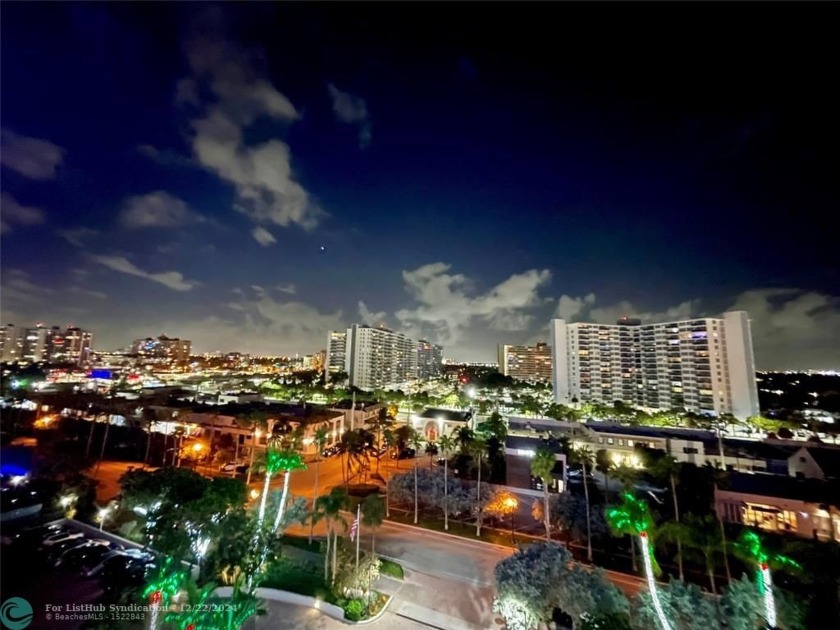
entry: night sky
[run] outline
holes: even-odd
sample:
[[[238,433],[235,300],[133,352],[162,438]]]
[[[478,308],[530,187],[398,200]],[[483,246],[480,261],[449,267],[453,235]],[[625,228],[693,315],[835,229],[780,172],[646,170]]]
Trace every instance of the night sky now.
[[[836,24],[828,4],[561,4],[446,3],[342,4],[6,3],[2,3],[2,320],[22,325],[71,323],[94,330],[96,349],[114,349],[158,333],[191,338],[197,351],[236,350],[274,355],[323,349],[327,330],[358,322],[381,324],[444,344],[446,357],[493,361],[496,344],[546,340],[549,318],[609,322],[626,313],[651,321],[747,309],[752,317],[758,368],[840,368],[840,275],[838,271],[838,124]]]

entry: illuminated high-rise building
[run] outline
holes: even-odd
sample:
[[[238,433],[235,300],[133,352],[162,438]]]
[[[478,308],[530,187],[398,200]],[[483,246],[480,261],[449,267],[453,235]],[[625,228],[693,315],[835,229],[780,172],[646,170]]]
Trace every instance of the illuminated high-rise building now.
[[[348,375],[350,385],[365,390],[397,386],[414,378],[417,372],[417,350],[416,343],[406,336],[382,327],[375,327],[353,324],[346,332],[346,345],[345,370]]]
[[[346,355],[347,331],[329,331],[328,335],[324,365],[325,372],[327,376],[327,382],[338,373],[346,371]]]
[[[652,410],[682,409],[695,412],[721,414],[730,413],[739,418],[757,415],[759,410],[750,324],[746,311],[726,312],[722,318],[700,318],[682,321],[650,324],[624,319],[613,325],[567,322],[559,318],[551,321],[554,395],[557,403],[594,402],[609,404],[618,401]]]
[[[552,363],[551,348],[545,343],[538,343],[532,346],[498,345],[498,368],[500,373],[519,380],[550,382],[552,374]]]

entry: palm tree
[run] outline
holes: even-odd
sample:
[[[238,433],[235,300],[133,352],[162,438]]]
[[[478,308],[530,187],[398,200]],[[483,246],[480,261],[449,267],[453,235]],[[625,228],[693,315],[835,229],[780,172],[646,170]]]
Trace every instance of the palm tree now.
[[[274,525],[271,531],[276,532],[281,522],[288,494],[288,490],[290,478],[293,471],[306,469],[301,454],[293,448],[287,448],[278,452],[280,459],[280,468],[284,473],[284,483],[281,498],[275,518]]]
[[[507,437],[508,431],[508,426],[501,414],[497,412],[493,412],[485,423],[483,423],[485,431],[486,431],[503,443]]]
[[[625,535],[638,536],[640,541],[642,554],[645,566],[645,573],[652,601],[663,630],[673,630],[664,613],[656,586],[654,577],[659,571],[649,539],[649,533],[653,525],[653,519],[646,503],[635,497],[631,492],[625,491],[622,496],[622,503],[606,510],[605,515],[608,525],[615,535]]]
[[[473,439],[470,443],[469,449],[470,453],[477,462],[477,509],[476,536],[480,537],[481,532],[482,520],[481,489],[481,477],[482,459],[486,450],[486,442],[481,439]]]
[[[393,424],[393,419],[389,417],[387,407],[381,408],[377,417],[374,422],[374,426],[376,434],[376,444],[377,448],[381,447],[383,439],[383,432],[388,430]],[[379,472],[380,455],[377,452],[376,461],[376,472]]]
[[[542,478],[543,484],[543,496],[544,502],[543,515],[543,519],[546,532],[546,540],[550,540],[551,530],[549,504],[549,486],[552,479],[553,481],[552,472],[556,464],[556,459],[554,453],[546,446],[540,446],[531,460],[530,465],[531,475]]]
[[[681,464],[677,462],[675,458],[670,455],[665,455],[657,460],[654,465],[653,472],[654,476],[662,478],[668,478],[671,486],[675,517],[675,521],[679,526],[680,522],[680,517],[678,497],[676,490],[678,476],[681,469]],[[684,581],[684,576],[682,552],[682,540],[679,535],[676,539],[678,568],[680,581]],[[714,593],[714,583],[712,589]]]
[[[604,449],[599,449],[595,454],[596,470],[604,475],[605,484],[604,488],[605,496],[605,502],[609,504],[609,476],[615,467],[614,461],[610,457],[608,452]]]
[[[425,452],[429,457],[429,466],[431,471],[433,464],[433,458],[437,455],[439,451],[438,446],[435,442],[427,442],[425,448]]]
[[[757,565],[758,569],[758,578],[759,592],[763,595],[766,620],[769,628],[777,628],[777,618],[773,588],[771,568],[778,570],[800,570],[801,566],[789,557],[775,553],[765,548],[761,539],[758,534],[751,530],[744,530],[734,546],[735,553],[746,563]]]
[[[361,507],[362,515],[362,524],[371,528],[372,541],[371,551],[372,555],[375,554],[375,534],[376,530],[382,523],[384,519],[384,502],[381,496],[377,494],[370,494],[364,500]]]
[[[453,436],[460,449],[463,454],[468,454],[470,449],[470,445],[475,439],[475,433],[467,426],[465,425],[454,430]]]
[[[593,561],[593,557],[591,539],[591,525],[590,502],[588,487],[588,479],[587,466],[591,470],[593,462],[593,455],[590,449],[586,446],[583,446],[569,451],[570,460],[574,463],[579,463],[582,468],[582,477],[585,497],[587,530],[587,556],[590,563]]]
[[[322,426],[315,431],[313,440],[316,447],[316,465],[314,481],[313,504],[313,512],[314,508],[315,498],[317,495],[319,484],[319,472],[321,460],[321,454],[329,438],[329,434],[326,427]],[[314,519],[310,519],[309,543],[311,544],[313,538],[314,524]]]
[[[633,482],[638,478],[638,471],[623,463],[614,467],[613,475],[622,485],[624,491],[632,491],[633,487]],[[635,547],[635,537],[631,535],[630,539],[632,568],[634,572],[638,571]]]
[[[455,446],[454,440],[450,436],[442,435],[439,440],[439,445],[444,458],[444,526],[447,532],[449,528],[448,523],[448,456]]]
[[[418,488],[417,455],[422,441],[419,433],[415,430],[411,428],[409,439],[415,452],[414,463],[414,524],[418,524]]]
[[[271,477],[279,471],[285,463],[284,457],[281,452],[272,446],[267,446],[264,459],[260,467],[263,471],[265,476],[263,490],[260,499],[260,504],[258,512],[258,526],[261,527],[264,521],[268,494]]]
[[[340,486],[332,487],[331,493],[316,498],[316,519],[324,518],[327,523],[327,544],[325,558],[325,580],[328,580],[330,561],[330,550],[332,546],[332,573],[331,584],[334,583],[337,571],[337,542],[338,538],[337,525],[341,524],[346,530],[346,524],[341,517],[341,511],[348,508],[350,501],[346,490]]]

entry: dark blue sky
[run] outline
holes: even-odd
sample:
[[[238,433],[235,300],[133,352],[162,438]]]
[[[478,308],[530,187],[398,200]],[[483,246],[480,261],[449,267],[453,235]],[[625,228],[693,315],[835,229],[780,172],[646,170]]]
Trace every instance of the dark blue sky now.
[[[729,307],[750,310],[760,367],[840,368],[840,281],[836,253],[838,101],[834,93],[830,9],[821,5],[618,4],[326,4],[2,3],[2,318],[19,324],[71,322],[94,330],[97,348],[123,347],[135,337],[164,333],[192,338],[197,349],[309,353],[322,347],[328,329],[359,321],[385,324],[444,343],[448,357],[492,360],[496,344],[540,340],[550,316],[608,322],[625,313],[651,319],[718,314]]]

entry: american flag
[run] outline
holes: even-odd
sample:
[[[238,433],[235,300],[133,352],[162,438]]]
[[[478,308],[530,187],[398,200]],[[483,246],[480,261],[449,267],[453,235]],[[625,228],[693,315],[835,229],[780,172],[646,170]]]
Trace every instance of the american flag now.
[[[356,536],[358,532],[359,524],[359,519],[358,514],[351,525],[350,534],[350,538],[351,542],[354,541]]]

